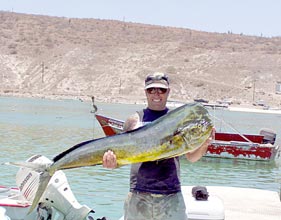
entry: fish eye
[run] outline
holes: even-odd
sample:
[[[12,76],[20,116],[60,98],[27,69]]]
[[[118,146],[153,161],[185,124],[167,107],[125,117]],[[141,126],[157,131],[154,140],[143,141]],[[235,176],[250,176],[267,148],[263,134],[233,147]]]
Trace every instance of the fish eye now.
[[[190,131],[192,133],[196,133],[197,131],[197,127],[199,126],[195,126],[191,128]]]

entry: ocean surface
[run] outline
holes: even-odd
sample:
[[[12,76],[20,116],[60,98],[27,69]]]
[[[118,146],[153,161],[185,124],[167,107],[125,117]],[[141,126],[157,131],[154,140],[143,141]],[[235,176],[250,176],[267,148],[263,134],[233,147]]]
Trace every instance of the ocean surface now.
[[[94,118],[92,103],[78,100],[55,100],[28,98],[0,97],[0,146],[1,152],[0,163],[11,161],[23,161],[36,154],[41,154],[51,159],[56,155],[78,143],[87,140],[104,136],[99,124]],[[248,187],[270,190],[280,192],[281,182],[281,161],[266,162],[211,158],[204,158],[195,163],[189,163],[186,159],[181,159],[181,171],[182,185],[206,185]],[[129,176],[129,165],[113,170],[105,169],[100,166],[68,170],[64,171],[73,192],[79,202],[88,206],[96,211],[94,218],[105,216],[109,219],[118,219],[122,216],[123,208],[123,202],[128,192]],[[217,131],[235,131],[243,133],[258,133],[261,128],[269,128],[277,132],[277,142],[280,143],[281,131],[281,114],[269,114],[238,112],[217,109],[210,111]],[[119,119],[124,119],[129,115],[142,108],[142,105],[116,104],[97,103],[99,113]],[[9,186],[16,186],[15,179],[18,168],[13,166],[1,165],[0,185]]]

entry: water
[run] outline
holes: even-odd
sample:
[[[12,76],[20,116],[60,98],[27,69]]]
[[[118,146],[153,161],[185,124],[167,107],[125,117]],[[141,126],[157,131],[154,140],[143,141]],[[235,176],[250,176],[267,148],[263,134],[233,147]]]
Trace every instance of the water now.
[[[82,102],[78,100],[55,100],[0,97],[0,142],[1,154],[0,163],[11,161],[23,161],[35,154],[41,154],[51,159],[60,152],[82,141],[103,136],[102,131],[91,112],[93,105],[89,102]],[[198,162],[192,164],[182,158],[181,163],[182,185],[212,185],[248,187],[271,190],[279,192],[281,183],[281,170],[280,161],[272,162],[263,162],[239,160],[207,158],[203,158]],[[118,219],[122,214],[123,202],[128,191],[129,165],[113,170],[104,169],[100,166],[68,170],[64,171],[73,192],[80,203],[88,205],[96,211],[95,218],[106,216],[110,219]],[[215,119],[216,130],[230,130],[234,128],[243,133],[257,133],[263,126],[277,131],[277,141],[280,141],[281,131],[280,115],[264,115],[257,113],[247,113],[212,110],[211,115],[228,122],[231,126],[225,124]],[[137,105],[110,104],[98,103],[100,113],[122,120],[144,106]],[[18,168],[1,165],[0,185],[15,186],[15,176]]]

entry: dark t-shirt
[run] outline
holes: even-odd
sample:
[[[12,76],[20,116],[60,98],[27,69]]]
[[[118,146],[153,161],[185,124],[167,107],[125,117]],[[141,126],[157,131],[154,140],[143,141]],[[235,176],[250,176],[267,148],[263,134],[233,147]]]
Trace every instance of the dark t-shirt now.
[[[175,193],[180,191],[180,185],[179,174],[180,170],[179,157],[174,157],[176,158],[172,158],[154,161],[134,164],[131,165],[130,188],[131,191],[148,192],[158,194],[168,194]],[[142,122],[151,122],[166,114],[168,112],[168,108],[162,111],[154,111],[147,108],[143,110],[143,116],[141,113],[140,116]],[[151,138],[155,138],[152,135]]]

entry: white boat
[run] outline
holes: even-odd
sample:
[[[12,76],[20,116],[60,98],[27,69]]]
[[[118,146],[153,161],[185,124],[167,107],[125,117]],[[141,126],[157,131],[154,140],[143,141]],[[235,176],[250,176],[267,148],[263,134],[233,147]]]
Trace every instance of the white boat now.
[[[35,193],[38,185],[38,174],[26,168],[20,168],[16,176],[17,187],[13,188],[2,186],[0,189],[0,220],[33,220],[37,219],[44,220],[91,220],[95,219],[91,215],[92,210],[88,207],[84,205],[80,205],[77,201],[72,192],[63,171],[57,171],[52,178],[36,209],[31,214],[27,214],[31,205]],[[244,220],[249,219],[262,220],[266,219],[279,220],[281,215],[281,210],[280,201],[281,195],[274,191],[234,187],[212,186],[206,186],[208,198],[200,201],[200,197],[196,197],[192,192],[193,186],[182,186],[182,191],[186,205],[188,218],[190,220],[238,220],[236,219]],[[36,155],[27,160],[40,163],[49,161],[46,157]],[[120,210],[120,217],[122,214],[122,210]]]
[[[27,200],[23,196],[18,188],[11,188],[4,186],[0,186],[0,205],[3,211],[4,208],[7,216],[13,220],[17,220],[24,219],[26,220],[31,218],[35,219],[35,213],[34,213],[28,217],[27,216],[28,211],[30,207],[31,203]]]
[[[68,208],[63,208],[63,210],[57,206],[58,204],[54,202],[53,204],[45,206],[39,207],[35,210],[29,215],[27,215],[31,204],[30,202],[26,200],[18,188],[10,188],[2,186],[0,193],[0,213],[0,218],[2,212],[2,216],[1,220],[32,220],[36,219],[47,220],[47,219],[54,220],[73,220],[92,219],[87,217],[90,210],[86,208],[87,211],[81,213],[81,209],[77,208],[77,202],[73,203],[73,199],[67,198],[65,201],[65,198],[59,201],[59,206],[65,206]],[[200,220],[202,219],[207,220],[224,220],[225,218],[223,201],[218,197],[214,195],[210,195],[206,200],[198,200],[190,194],[191,188],[188,186],[183,186],[182,189],[184,197],[185,202],[188,208],[187,213],[189,219]],[[48,187],[47,191],[53,190],[52,195],[56,195],[59,190],[53,188],[51,189]],[[71,207],[67,204],[66,200],[70,201],[72,202]],[[72,212],[71,216],[68,212]],[[73,212],[76,212],[75,217]],[[124,218],[122,217],[120,220]],[[83,207],[79,205],[78,206]]]
[[[67,181],[65,174],[61,171],[57,171],[52,178],[36,209],[29,214],[28,213],[38,187],[39,177],[38,173],[27,168],[21,167],[16,176],[17,188],[11,188],[3,186],[0,187],[0,218],[2,216],[1,220],[32,220],[36,219],[45,220],[93,220],[90,214],[92,211],[89,207],[79,204],[73,194]],[[224,220],[224,205],[221,199],[216,196],[208,194],[207,190],[204,192],[200,189],[207,189],[201,186],[192,196],[188,187],[184,186],[182,188],[185,202],[187,205],[188,216],[195,220],[205,219],[206,220]],[[46,157],[39,155],[35,155],[26,161],[43,164],[51,162]],[[209,219],[205,217],[209,215]]]

